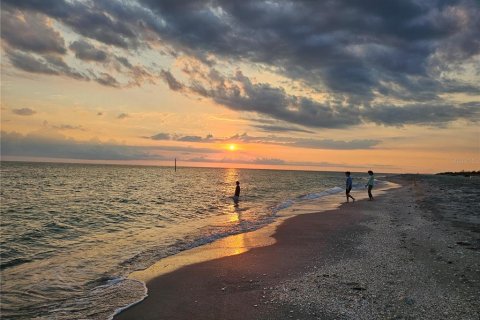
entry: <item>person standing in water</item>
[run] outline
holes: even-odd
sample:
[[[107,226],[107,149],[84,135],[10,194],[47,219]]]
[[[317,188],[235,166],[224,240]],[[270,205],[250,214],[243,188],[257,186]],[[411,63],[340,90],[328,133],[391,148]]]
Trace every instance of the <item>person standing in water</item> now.
[[[234,195],[233,200],[235,204],[235,206],[238,206],[239,199],[240,193],[240,182],[238,181],[236,181],[236,186]]]
[[[374,176],[373,171],[369,170],[368,172],[369,176],[370,176],[368,181],[365,187],[368,187],[368,193],[369,199],[370,201],[374,199],[372,194],[371,191],[374,185]]]
[[[346,194],[347,202],[349,202],[349,198],[351,198],[355,203],[355,198],[349,194],[352,188],[352,178],[350,176],[351,173],[348,170],[345,174],[347,178],[346,179]]]

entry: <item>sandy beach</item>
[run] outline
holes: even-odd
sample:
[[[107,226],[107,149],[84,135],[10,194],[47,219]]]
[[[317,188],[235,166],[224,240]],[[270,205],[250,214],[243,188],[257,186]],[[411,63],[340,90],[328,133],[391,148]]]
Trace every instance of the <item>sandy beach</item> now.
[[[389,179],[402,186],[377,197],[375,201],[362,200],[342,205],[337,209],[325,212],[300,215],[289,219],[277,227],[273,236],[275,243],[251,249],[243,253],[185,266],[147,281],[148,298],[116,315],[115,319],[411,319],[478,319],[480,315],[479,297],[480,293],[480,265],[478,223],[454,223],[440,215],[434,206],[425,199],[430,186],[418,179],[413,185],[411,176]]]

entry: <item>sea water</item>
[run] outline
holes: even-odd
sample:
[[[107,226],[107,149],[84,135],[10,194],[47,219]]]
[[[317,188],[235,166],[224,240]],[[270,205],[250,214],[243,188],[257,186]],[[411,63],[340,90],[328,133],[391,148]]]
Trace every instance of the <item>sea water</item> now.
[[[323,172],[204,168],[180,168],[175,172],[173,168],[161,167],[103,165],[1,162],[1,317],[8,319],[108,319],[118,309],[140,300],[145,296],[145,284],[126,278],[131,272],[146,268],[162,258],[227,236],[257,229],[274,221],[282,211],[294,204],[343,192],[345,180],[344,173]],[[242,184],[240,207],[235,208],[231,199],[238,179]],[[367,175],[353,173],[354,182],[358,185],[365,183]]]

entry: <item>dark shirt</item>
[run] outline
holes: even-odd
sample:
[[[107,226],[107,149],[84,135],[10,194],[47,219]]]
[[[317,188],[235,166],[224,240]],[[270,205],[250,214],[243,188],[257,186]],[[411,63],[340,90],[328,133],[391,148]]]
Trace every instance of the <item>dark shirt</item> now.
[[[240,187],[241,186],[237,185],[235,191],[235,196],[239,196],[240,194]]]
[[[346,182],[346,189],[351,189],[352,187],[352,179],[349,175],[349,177],[347,177]]]

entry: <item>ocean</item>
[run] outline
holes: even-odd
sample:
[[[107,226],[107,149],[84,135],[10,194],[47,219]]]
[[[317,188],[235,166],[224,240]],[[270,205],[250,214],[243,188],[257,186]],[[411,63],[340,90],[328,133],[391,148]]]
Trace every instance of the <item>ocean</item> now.
[[[254,230],[271,223],[280,217],[283,210],[295,204],[344,192],[345,177],[343,173],[322,172],[207,168],[178,168],[177,172],[167,167],[45,163],[1,162],[1,316],[6,319],[108,319],[119,309],[142,299],[145,295],[145,284],[126,278],[131,272],[144,269],[163,258],[213,241],[231,235]],[[241,183],[241,198],[239,207],[235,208],[231,199],[238,179]],[[365,184],[367,175],[363,173],[352,173],[355,188]]]

